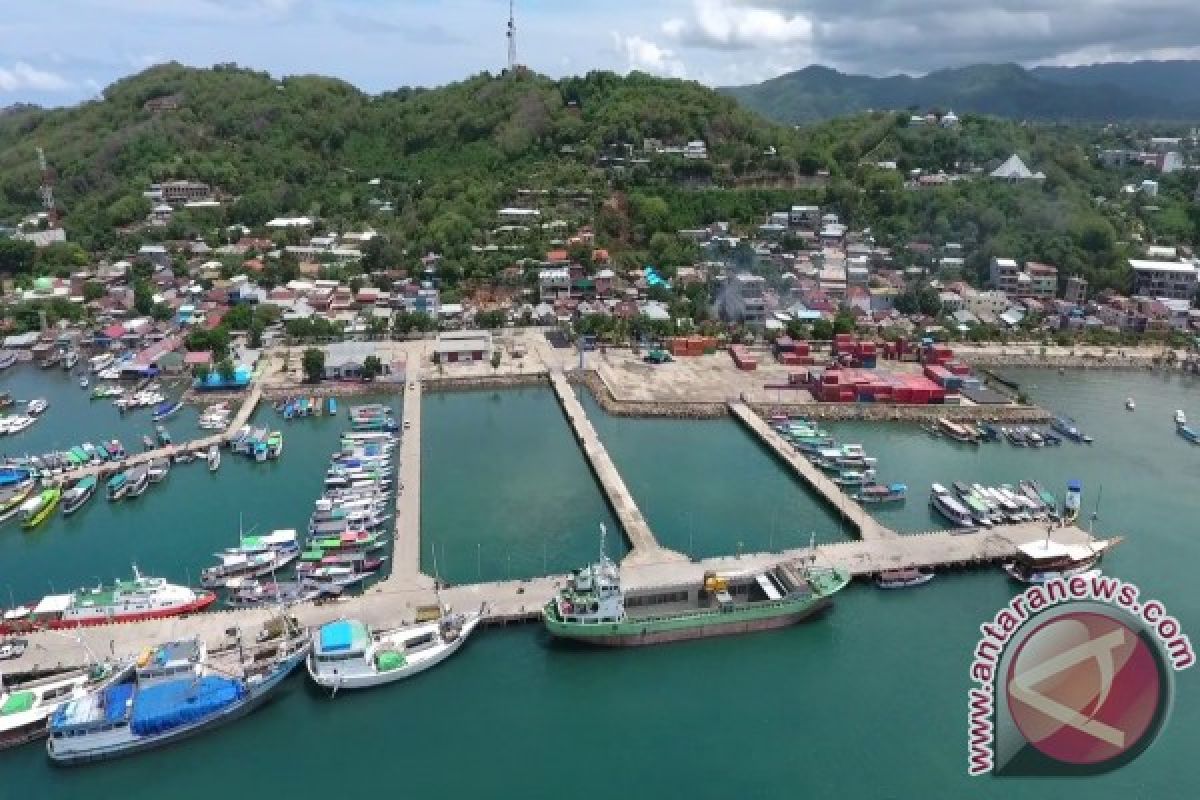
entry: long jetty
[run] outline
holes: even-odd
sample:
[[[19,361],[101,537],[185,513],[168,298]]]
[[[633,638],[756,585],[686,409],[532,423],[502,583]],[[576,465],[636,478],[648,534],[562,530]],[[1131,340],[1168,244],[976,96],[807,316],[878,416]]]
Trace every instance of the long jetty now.
[[[733,402],[729,404],[729,411],[766,445],[786,465],[848,522],[856,528],[862,541],[871,541],[898,537],[896,532],[879,523],[822,471],[799,453],[777,432],[743,402]]]
[[[635,501],[564,374],[557,370],[551,372],[550,381],[572,430],[614,513],[620,522],[632,549],[628,557],[635,563],[652,563],[658,561],[677,561],[686,560],[685,556],[660,546]]]
[[[693,561],[658,545],[563,374],[553,374],[550,379],[571,425],[634,546],[622,564],[622,583],[629,590],[700,582],[705,572],[760,570],[784,563],[799,567],[805,564],[837,565],[860,579],[899,568],[950,569],[978,567],[1012,560],[1020,547],[1051,535],[1044,522],[999,526],[992,529],[901,534],[877,524],[864,526],[865,512],[855,521],[859,531],[871,530],[859,540],[774,552],[736,555]],[[419,373],[409,371],[404,402],[394,558],[392,572],[362,594],[324,604],[302,603],[288,610],[302,625],[314,627],[339,618],[358,618],[372,628],[391,628],[415,618],[417,607],[438,601],[432,578],[420,572],[421,386]],[[213,648],[231,644],[233,635],[250,636],[275,613],[262,608],[215,611],[157,620],[104,625],[68,631],[42,631],[24,635],[30,645],[19,658],[5,662],[5,673],[16,676],[83,665],[94,656],[130,657],[157,642],[199,636]],[[479,583],[443,588],[439,599],[461,610],[485,607],[488,624],[532,621],[567,576],[551,575],[529,579]],[[792,454],[775,432],[743,404],[731,404],[731,411],[782,456]],[[1089,533],[1073,525],[1053,529],[1052,538],[1067,545],[1094,543]],[[236,431],[249,417],[262,393],[250,394],[229,431]],[[1096,546],[1113,546],[1121,540],[1117,537]],[[798,464],[785,459],[803,477]]]
[[[190,452],[202,453],[214,445],[222,445],[230,441],[235,434],[246,424],[261,400],[262,390],[260,386],[256,385],[249,391],[227,429],[223,432],[177,444],[171,444],[148,450],[129,453],[119,463],[119,467],[124,469],[162,458],[169,458],[177,453]],[[90,464],[65,472],[58,478],[60,482],[92,475],[99,475],[111,472],[118,462],[104,462],[97,464]]]

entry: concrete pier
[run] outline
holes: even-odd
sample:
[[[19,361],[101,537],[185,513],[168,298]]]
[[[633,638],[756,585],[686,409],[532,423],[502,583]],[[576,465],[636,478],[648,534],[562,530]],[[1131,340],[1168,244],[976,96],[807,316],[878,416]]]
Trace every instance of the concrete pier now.
[[[686,556],[660,547],[614,464],[562,371],[552,371],[550,377],[552,386],[563,408],[564,413],[614,513],[620,522],[632,549],[626,558],[633,563],[653,563],[659,561],[686,561]]]
[[[422,390],[418,365],[408,365],[407,370],[407,387],[404,392],[396,501],[395,540],[392,557],[392,572],[384,583],[394,582],[398,585],[432,588],[433,580],[421,573],[420,564],[421,464]]]
[[[1000,526],[989,531],[947,531],[902,535],[873,522],[865,512],[851,522],[870,532],[860,540],[776,552],[721,557],[695,562],[658,545],[563,374],[556,373],[550,378],[569,421],[634,547],[622,564],[622,582],[628,590],[700,582],[706,570],[735,572],[766,569],[781,563],[840,566],[856,577],[871,577],[882,571],[902,568],[947,569],[973,568],[1002,563],[1015,557],[1019,546],[1046,537],[1046,523]],[[432,578],[420,572],[421,397],[420,373],[410,370],[405,388],[399,474],[395,545],[391,573],[362,594],[319,605],[304,603],[288,609],[304,626],[316,626],[340,618],[358,618],[373,628],[390,628],[414,620],[417,607],[437,602]],[[231,630],[250,640],[273,612],[268,609],[219,610],[190,616],[23,635],[30,643],[23,656],[3,663],[7,676],[82,665],[90,652],[99,657],[129,657],[158,642],[200,635],[213,649],[231,642]],[[439,598],[459,611],[487,606],[487,621],[496,624],[537,620],[541,608],[566,578],[553,575],[526,580],[481,583],[445,588]],[[807,465],[767,424],[740,403],[730,409],[782,456],[792,455]],[[1053,540],[1066,544],[1089,543],[1089,534],[1075,526],[1052,529]],[[231,428],[232,432],[245,423],[261,395],[251,393]],[[801,465],[784,458],[807,481]]]
[[[250,389],[230,424],[224,432],[140,452],[129,452],[125,458],[118,462],[106,462],[88,465],[72,470],[64,472],[55,479],[59,483],[88,476],[111,472],[115,469],[125,469],[161,458],[169,459],[178,453],[191,452],[202,454],[215,444],[219,446],[227,443],[250,419],[262,397],[262,388],[257,384]]]
[[[832,508],[857,530],[861,539],[865,541],[873,541],[897,537],[897,533],[879,523],[822,471],[796,450],[790,443],[743,402],[729,403],[729,411],[767,446],[798,476]]]

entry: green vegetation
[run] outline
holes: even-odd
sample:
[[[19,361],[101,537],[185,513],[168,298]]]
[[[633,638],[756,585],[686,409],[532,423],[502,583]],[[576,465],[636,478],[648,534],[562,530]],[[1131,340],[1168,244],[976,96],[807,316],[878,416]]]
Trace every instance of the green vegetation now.
[[[374,355],[370,355],[365,358],[362,365],[362,378],[367,381],[374,380],[378,375],[382,374],[382,363],[378,357]]]
[[[692,82],[598,72],[557,81],[524,71],[503,78],[484,74],[435,90],[403,89],[371,97],[338,80],[303,75],[276,82],[267,75],[226,65],[201,71],[173,64],[157,67],[109,86],[102,99],[64,110],[17,109],[0,118],[0,217],[15,220],[38,207],[35,146],[43,146],[59,175],[57,191],[71,243],[34,251],[28,243],[0,240],[0,270],[26,281],[31,274],[65,275],[94,256],[124,257],[147,241],[201,237],[214,247],[227,240],[226,225],[242,223],[279,245],[302,241],[300,230],[266,231],[261,225],[274,215],[317,215],[323,228],[344,231],[370,226],[382,234],[364,246],[363,270],[413,269],[418,255],[433,251],[444,255],[436,271],[444,302],[456,302],[482,285],[533,286],[539,261],[559,234],[537,228],[524,236],[498,230],[497,208],[528,203],[518,189],[547,191],[554,211],[573,228],[593,225],[596,247],[608,250],[616,269],[654,264],[670,280],[678,266],[716,255],[748,268],[757,262],[750,248],[707,254],[677,231],[726,220],[742,232],[760,225],[768,212],[807,202],[838,213],[853,228],[867,228],[903,267],[915,260],[903,246],[913,240],[962,243],[970,278],[981,279],[993,254],[1043,261],[1088,278],[1094,288],[1128,289],[1127,258],[1140,240],[1184,244],[1200,242],[1200,216],[1191,200],[1198,174],[1191,172],[1162,176],[1158,198],[1128,197],[1120,188],[1143,175],[1136,169],[1102,169],[1093,162],[1095,146],[1132,146],[1135,131],[1016,123],[964,113],[956,129],[909,125],[909,111],[858,114],[799,129],[773,124],[744,109],[734,100]],[[219,210],[179,210],[166,227],[117,231],[145,215],[144,187],[169,179],[200,180],[216,188],[227,201]],[[1013,185],[978,176],[1015,151],[1046,180]],[[662,296],[674,316],[707,317],[709,304],[703,288]],[[696,138],[707,144],[709,159],[693,161],[642,150],[648,137],[675,146]],[[1014,67],[962,70],[951,76],[979,92],[1012,78]],[[294,320],[284,326],[293,340],[314,341],[340,334],[340,329],[323,320]],[[939,188],[914,190],[903,183],[909,169],[968,175]],[[235,308],[223,328],[247,332],[252,344],[273,321]],[[294,256],[268,261],[259,279],[269,287],[298,277]],[[149,272],[139,265],[134,286],[137,313],[157,314]],[[437,329],[434,319],[401,312],[390,323],[394,334]],[[320,276],[359,282],[358,268],[325,263]],[[147,99],[178,95],[180,109],[153,113],[142,108]],[[592,274],[591,246],[574,245],[570,253]],[[1085,87],[1071,87],[1077,103],[1093,95]],[[234,259],[222,271],[228,277],[241,266]],[[523,262],[515,277],[500,271]],[[386,334],[386,319],[369,332]],[[480,315],[492,328],[504,320]],[[893,160],[896,171],[875,166]]]
[[[1067,68],[1037,68],[1029,71],[1014,64],[977,65],[936,71],[918,78],[903,75],[878,78],[845,74],[826,67],[813,66],[752,85],[722,89],[765,116],[787,123],[805,123],[873,109],[947,109],[1025,119],[1106,121],[1114,119],[1131,120],[1195,119],[1200,113],[1200,63],[1194,62],[1147,62]]]
[[[325,360],[325,354],[323,350],[319,348],[308,348],[303,352],[302,361],[302,369],[306,380],[311,383],[319,383],[324,374]]]

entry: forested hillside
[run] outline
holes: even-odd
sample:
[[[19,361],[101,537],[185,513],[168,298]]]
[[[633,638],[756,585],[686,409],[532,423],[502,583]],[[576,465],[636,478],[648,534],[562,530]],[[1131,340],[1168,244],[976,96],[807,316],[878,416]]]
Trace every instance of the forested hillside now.
[[[786,123],[806,123],[869,110],[942,108],[1022,119],[1061,121],[1158,120],[1200,120],[1200,61],[1177,61],[1095,65],[1067,68],[1044,67],[1028,70],[1016,64],[985,64],[935,71],[919,77],[903,75],[880,77],[848,74],[815,65],[752,85],[729,87],[721,90],[765,116]]]
[[[593,199],[572,211],[578,224],[595,223],[598,246],[609,248],[619,264],[657,263],[670,268],[702,254],[675,232],[723,220],[752,231],[769,211],[813,201],[840,213],[849,225],[871,228],[882,245],[899,245],[911,239],[961,242],[979,273],[993,253],[1049,261],[1068,273],[1082,273],[1099,286],[1125,286],[1125,258],[1139,240],[1188,244],[1200,240],[1200,218],[1191,199],[1196,173],[1165,176],[1155,202],[1122,193],[1122,186],[1147,176],[1139,168],[1103,169],[1094,162],[1095,148],[1137,146],[1134,129],[1021,124],[966,113],[956,128],[910,124],[907,112],[849,115],[802,129],[776,125],[698,83],[602,72],[556,81],[527,72],[506,76],[481,75],[434,90],[403,89],[373,97],[335,79],[308,76],[280,79],[230,66],[201,70],[165,64],[114,84],[100,99],[69,110],[19,108],[0,115],[0,219],[12,223],[39,207],[36,147],[43,147],[58,176],[57,193],[70,239],[95,255],[120,257],[144,241],[201,237],[219,245],[225,225],[257,226],[276,215],[318,216],[329,230],[371,226],[385,235],[370,254],[367,266],[404,264],[431,250],[448,256],[447,281],[481,284],[522,256],[539,257],[552,242],[553,233],[538,229],[521,238],[500,238],[496,209],[519,202],[518,188],[564,189]],[[150,183],[174,179],[201,180],[219,190],[227,201],[218,211],[178,211],[166,228],[138,229],[150,206],[142,194]],[[1015,151],[1046,180],[1018,185],[988,180],[986,172]],[[708,159],[694,160],[642,151],[646,137],[674,146],[695,139],[707,143]],[[912,189],[904,184],[909,169],[964,177],[941,188]],[[61,254],[50,248],[38,263],[42,270],[62,269]],[[171,97],[177,107],[154,112],[146,102]]]

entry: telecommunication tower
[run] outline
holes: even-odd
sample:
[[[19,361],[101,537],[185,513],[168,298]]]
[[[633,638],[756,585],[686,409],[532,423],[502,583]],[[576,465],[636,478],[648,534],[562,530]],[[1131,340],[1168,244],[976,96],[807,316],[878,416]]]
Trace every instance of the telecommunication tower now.
[[[43,148],[38,147],[37,152],[41,178],[39,190],[42,199],[42,203],[47,213],[49,228],[56,228],[58,216],[53,189],[55,179],[55,173],[48,165]]]
[[[516,69],[517,62],[516,26],[515,21],[515,4],[514,0],[510,0],[510,13],[507,26],[508,54],[508,71],[511,73]]]

